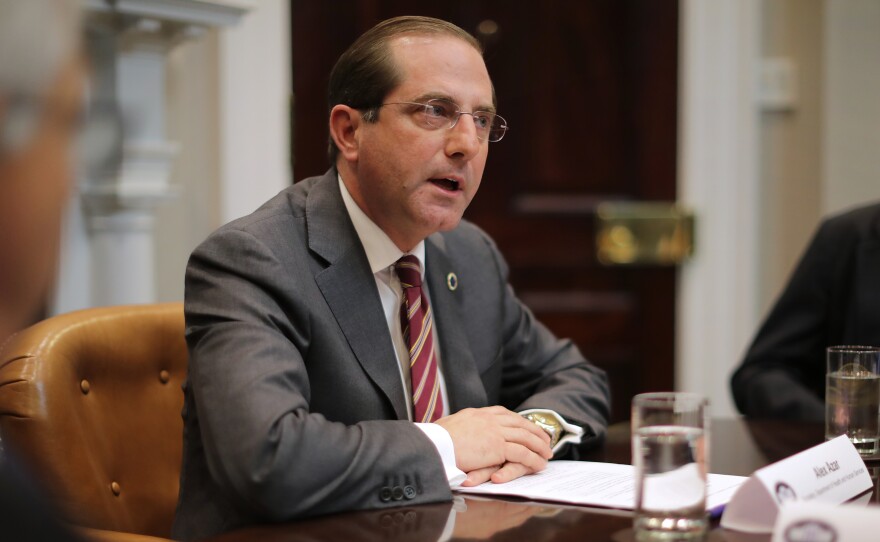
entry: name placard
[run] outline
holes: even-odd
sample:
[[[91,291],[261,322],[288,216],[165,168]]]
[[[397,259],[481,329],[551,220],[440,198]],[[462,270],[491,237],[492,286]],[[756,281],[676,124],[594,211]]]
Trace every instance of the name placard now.
[[[864,462],[853,445],[846,436],[840,436],[754,472],[732,497],[723,514],[721,524],[724,528],[753,533],[770,533],[781,507],[797,502],[812,501],[834,504],[840,504],[865,492],[874,486]]]
[[[781,509],[773,530],[772,542],[844,541],[849,542],[875,542],[877,538],[877,527],[880,523],[880,507],[870,507],[848,504],[841,506],[813,501],[793,503]]]

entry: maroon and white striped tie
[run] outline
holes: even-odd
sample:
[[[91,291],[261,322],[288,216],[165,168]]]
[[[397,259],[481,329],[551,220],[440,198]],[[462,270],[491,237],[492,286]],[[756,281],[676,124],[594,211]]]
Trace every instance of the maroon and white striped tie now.
[[[432,422],[441,417],[443,409],[443,402],[440,392],[437,363],[433,342],[433,315],[427,299],[422,290],[420,265],[416,257],[411,255],[405,255],[396,262],[395,269],[403,289],[403,300],[400,313],[403,335],[409,349],[414,421],[424,423]]]

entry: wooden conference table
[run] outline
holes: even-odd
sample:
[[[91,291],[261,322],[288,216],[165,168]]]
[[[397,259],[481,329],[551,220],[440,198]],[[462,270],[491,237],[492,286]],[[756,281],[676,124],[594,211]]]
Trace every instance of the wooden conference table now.
[[[604,541],[625,542],[634,540],[631,513],[625,511],[532,502],[519,499],[503,499],[463,498],[458,496],[455,503],[415,506],[331,515],[309,520],[285,524],[250,527],[214,538],[211,542],[230,542],[251,541],[272,542],[437,541],[443,532],[451,507],[456,509],[455,528],[450,541],[481,540],[527,542],[560,541]],[[824,424],[766,420],[716,419],[711,424],[710,472],[748,476],[755,470],[822,442],[824,437]],[[629,464],[631,459],[629,424],[623,423],[611,426],[604,446],[592,452],[586,460]],[[708,541],[747,542],[769,541],[769,535],[751,535],[721,529],[715,521]],[[878,477],[880,462],[880,458],[866,461],[875,484],[872,502],[878,501]]]

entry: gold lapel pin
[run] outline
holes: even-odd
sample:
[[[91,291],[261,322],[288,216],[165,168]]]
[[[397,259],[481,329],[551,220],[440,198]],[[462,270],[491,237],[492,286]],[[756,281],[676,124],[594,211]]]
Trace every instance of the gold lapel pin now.
[[[446,276],[447,285],[450,291],[455,291],[458,286],[458,280],[456,274],[451,272]]]

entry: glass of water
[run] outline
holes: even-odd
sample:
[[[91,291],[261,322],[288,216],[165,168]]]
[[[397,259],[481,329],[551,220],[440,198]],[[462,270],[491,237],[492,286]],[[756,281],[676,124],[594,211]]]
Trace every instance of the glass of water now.
[[[708,402],[702,395],[691,393],[660,392],[635,395],[632,402],[632,455],[636,478],[635,483],[636,495],[634,528],[637,540],[688,540],[701,539],[706,533],[709,521],[706,509],[706,487],[708,471]]]
[[[867,346],[831,346],[827,350],[825,437],[829,439],[846,434],[862,456],[872,456],[877,454],[880,441],[880,348]]]

